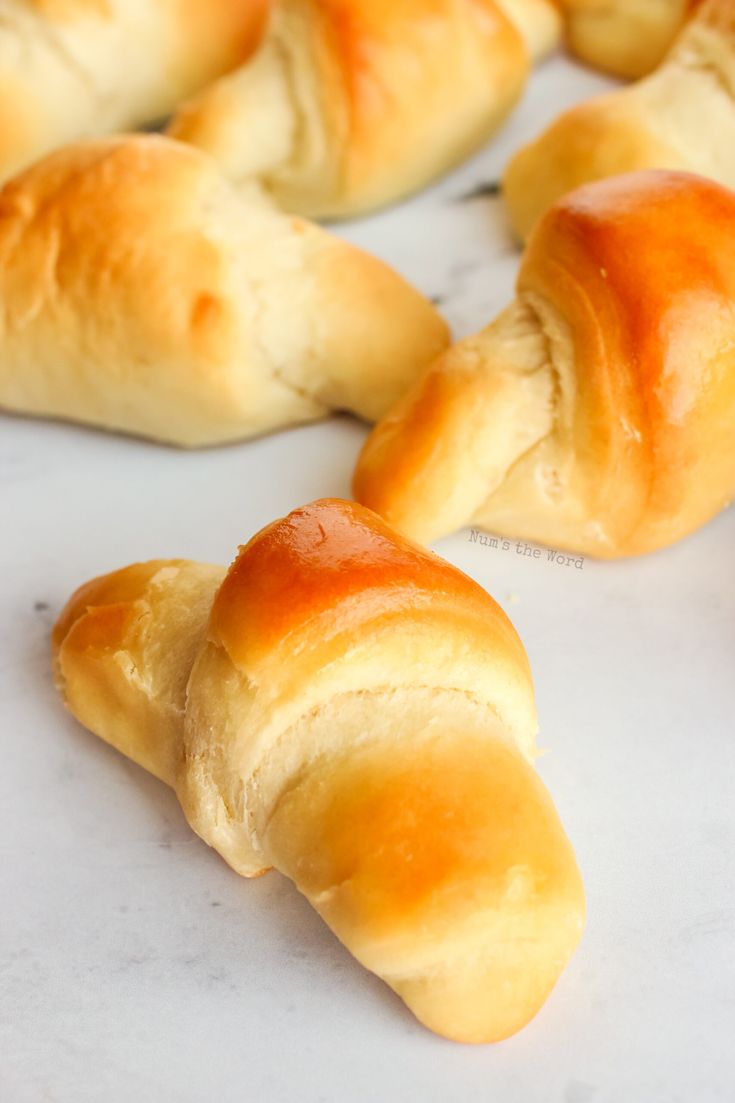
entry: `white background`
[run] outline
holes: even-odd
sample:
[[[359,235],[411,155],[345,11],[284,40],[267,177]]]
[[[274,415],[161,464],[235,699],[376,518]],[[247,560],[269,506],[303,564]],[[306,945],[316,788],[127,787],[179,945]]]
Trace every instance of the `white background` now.
[[[590,922],[581,947],[544,1011],[521,1035],[497,1047],[469,1048],[448,1043],[423,1030],[385,986],[354,963],[296,891],[275,872],[253,883],[240,879],[191,834],[170,791],[77,726],[63,711],[51,685],[47,632],[73,587],[92,576],[142,558],[176,555],[225,563],[261,525],[317,496],[349,494],[349,474],[366,429],[347,417],[230,448],[190,455],[76,427],[0,419],[1,573],[0,640],[0,1099],[5,1103],[305,1101],[482,1100],[512,1103],[703,1103],[735,1099],[735,966],[733,660],[735,653],[735,513],[723,516],[691,540],[646,560],[566,569],[469,543],[466,533],[443,541],[437,549],[487,587],[508,610],[529,650],[537,684],[542,746],[551,750],[539,764],[576,848],[587,886]],[[460,199],[479,184],[496,179],[509,153],[566,105],[606,85],[558,58],[540,69],[515,119],[489,150],[419,199],[340,231],[392,262],[428,294],[439,296],[458,336],[478,328],[509,300],[518,258],[498,199]]]

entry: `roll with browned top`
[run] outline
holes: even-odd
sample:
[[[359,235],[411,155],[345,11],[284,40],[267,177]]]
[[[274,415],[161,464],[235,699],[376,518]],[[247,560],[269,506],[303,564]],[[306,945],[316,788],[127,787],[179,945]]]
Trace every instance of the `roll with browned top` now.
[[[211,153],[235,184],[258,179],[284,208],[314,217],[352,215],[392,202],[423,186],[480,147],[505,119],[523,91],[530,66],[530,49],[544,51],[558,36],[560,20],[547,0],[357,0],[284,0],[275,7],[269,33],[253,60],[179,109],[168,132]]]
[[[229,571],[184,560],[138,564],[94,581],[77,591],[58,620],[53,636],[57,682],[67,706],[84,725],[175,788],[191,825],[239,873],[250,877],[274,867],[293,880],[357,960],[388,982],[427,1027],[466,1043],[500,1040],[524,1026],[543,1004],[579,939],[584,921],[584,894],[574,855],[548,794],[533,768],[536,719],[530,671],[522,644],[505,614],[477,584],[435,556],[400,537],[371,512],[353,503],[328,500],[312,504],[267,527],[243,548]]]
[[[731,501],[735,492],[735,194],[716,184],[684,173],[654,172],[620,177],[575,191],[550,210],[532,237],[519,275],[516,300],[483,332],[456,345],[440,358],[373,431],[358,462],[354,483],[356,496],[410,536],[426,542],[470,523],[500,534],[602,557],[633,556],[667,546],[699,528]]]
[[[57,151],[0,190],[0,409],[63,418],[189,447],[224,443],[322,417],[335,407],[371,420],[383,414],[449,340],[448,328],[430,303],[387,265],[311,223],[280,212],[257,193],[239,194],[223,179],[215,163],[202,152],[158,135],[109,138]]]

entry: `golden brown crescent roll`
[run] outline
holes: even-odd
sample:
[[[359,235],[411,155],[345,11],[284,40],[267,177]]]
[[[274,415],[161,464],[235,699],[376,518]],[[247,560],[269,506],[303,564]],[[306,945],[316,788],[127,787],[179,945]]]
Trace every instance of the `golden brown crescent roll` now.
[[[263,33],[269,0],[0,0],[0,178],[5,178],[52,149],[75,140],[136,127],[163,119],[181,101],[248,58]]]
[[[521,33],[493,0],[299,0],[285,0],[275,8],[268,36],[250,63],[217,83],[182,108],[172,122],[168,133],[214,154],[227,176],[237,183],[258,178],[282,207],[312,216],[348,216],[391,202],[421,187],[477,149],[503,121],[523,91],[529,67],[528,51]],[[529,0],[507,0],[539,49],[554,37],[556,25],[547,3]]]
[[[706,0],[681,33],[662,66],[642,82],[578,105],[564,114],[535,141],[516,154],[506,170],[503,189],[512,221],[519,235],[526,237],[539,217],[559,197],[583,183],[626,172],[652,168],[669,168],[695,172],[735,187],[735,8],[730,0]]]
[[[590,65],[616,75],[630,79],[639,78],[649,73],[660,63],[687,17],[701,0],[559,0],[567,21],[567,38],[572,51]]]
[[[103,140],[58,151],[0,191],[0,301],[5,322],[0,333],[0,407],[14,411],[66,418],[188,446],[215,444],[318,418],[334,408],[347,408],[371,420],[383,413],[448,341],[447,327],[428,301],[383,263],[301,219],[283,215],[255,192],[239,196],[221,176],[215,163],[199,151],[156,135]]]
[[[72,597],[53,631],[57,683],[69,709],[87,727],[175,788],[191,826],[239,873],[251,877],[274,867],[293,880],[357,960],[388,982],[427,1027],[465,1043],[500,1040],[521,1028],[540,1009],[579,940],[584,920],[584,894],[574,854],[548,794],[533,767],[536,718],[530,672],[522,644],[505,614],[477,584],[435,556],[400,537],[371,512],[353,503],[325,499],[266,527],[242,549],[230,570],[178,560],[138,564],[86,584]]]
[[[446,352],[373,431],[358,462],[354,484],[356,497],[410,536],[427,542],[471,522],[498,534],[601,557],[630,556],[652,551],[686,536],[721,510],[735,493],[735,193],[689,174],[652,171],[589,185],[565,197],[544,217],[531,239],[519,276],[516,300],[491,326]]]

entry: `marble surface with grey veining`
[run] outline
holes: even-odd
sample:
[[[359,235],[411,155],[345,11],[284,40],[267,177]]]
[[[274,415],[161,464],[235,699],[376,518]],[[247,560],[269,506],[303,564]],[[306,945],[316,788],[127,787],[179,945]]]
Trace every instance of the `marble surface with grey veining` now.
[[[539,762],[578,852],[588,891],[589,924],[582,946],[545,1009],[525,1032],[501,1046],[469,1049],[440,1040],[420,1027],[387,988],[353,962],[294,888],[276,873],[251,883],[238,878],[190,832],[170,791],[77,726],[59,706],[49,672],[48,631],[70,590],[86,578],[137,559],[173,555],[225,562],[258,527],[315,496],[348,494],[350,470],[366,429],[347,417],[235,447],[190,455],[81,428],[0,418],[0,740],[0,1100],[4,1103],[153,1103],[476,1101],[499,1103],[711,1103],[735,1099],[735,830],[733,708],[735,513],[726,514],[691,539],[662,554],[635,562],[567,567],[469,541],[467,532],[443,541],[437,549],[492,591],[507,608],[527,644],[536,679],[545,755]],[[494,189],[508,154],[565,106],[607,85],[603,79],[555,58],[540,69],[518,114],[491,147],[423,196],[338,231],[387,258],[439,303],[459,335],[483,326],[510,297],[519,258]]]

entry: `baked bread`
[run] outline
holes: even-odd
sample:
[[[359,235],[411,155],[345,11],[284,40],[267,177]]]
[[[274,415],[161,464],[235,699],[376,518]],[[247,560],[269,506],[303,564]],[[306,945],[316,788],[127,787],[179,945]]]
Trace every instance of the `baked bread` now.
[[[0,0],[0,112],[3,122],[0,138],[0,178],[4,179],[52,149],[73,141],[163,120],[181,100],[243,62],[255,48],[263,32],[269,5],[268,0]]]
[[[354,484],[356,497],[410,536],[427,542],[469,523],[501,535],[604,558],[647,553],[685,537],[720,511],[735,495],[735,209],[735,194],[714,183],[687,174],[653,171],[589,185],[565,197],[544,217],[531,239],[519,275],[516,301],[488,328],[445,353],[373,431],[358,462]]]
[[[627,79],[637,79],[650,73],[662,60],[684,22],[698,4],[699,0],[560,0],[566,19],[567,40],[572,51],[585,62],[599,69]]]
[[[181,560],[139,564],[86,584],[71,598],[53,632],[57,682],[68,708],[84,725],[175,788],[191,825],[239,874],[254,876],[274,866],[293,880],[355,957],[395,989],[421,1021],[442,1035],[465,1042],[497,1041],[523,1027],[542,1005],[579,940],[584,920],[584,896],[575,858],[549,796],[533,768],[536,719],[530,673],[523,646],[506,616],[478,585],[445,562],[401,538],[359,505],[331,500],[314,503],[265,528],[243,548],[230,570]]]
[[[497,4],[522,35],[531,61],[539,61],[552,51],[560,42],[562,30],[562,18],[555,0],[497,0]]]
[[[735,187],[735,8],[730,0],[705,0],[679,36],[666,59],[652,75],[634,85],[591,100],[567,111],[539,138],[516,154],[506,170],[503,189],[512,222],[521,237],[526,237],[539,217],[561,196],[581,184],[618,174],[652,168],[668,168],[695,172]]]
[[[183,106],[169,125],[169,135],[204,149],[217,159],[226,175],[237,183],[258,178],[282,207],[314,217],[346,217],[396,200],[425,185],[479,148],[504,120],[522,93],[529,68],[528,52],[521,33],[492,0],[285,0],[275,8],[268,36],[251,62]],[[556,26],[547,3],[508,0],[539,48],[554,35]]]
[[[320,417],[333,408],[345,408],[371,420],[382,414],[448,341],[447,327],[429,302],[384,264],[313,225],[281,213],[255,193],[237,195],[205,154],[159,135],[105,139],[58,151],[0,191],[0,295],[5,323],[0,334],[0,407],[13,411],[71,419],[186,446],[217,444]]]

